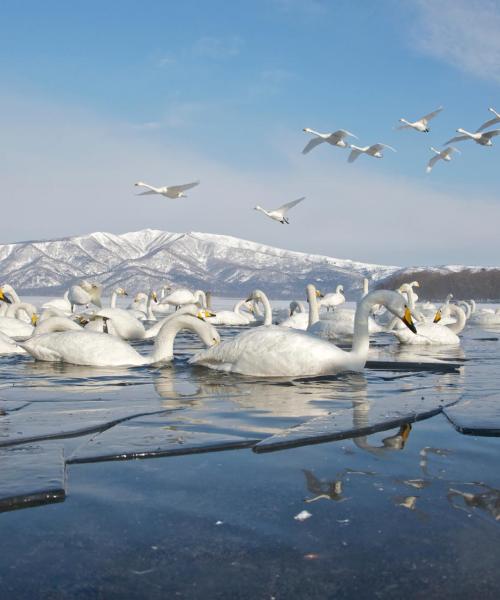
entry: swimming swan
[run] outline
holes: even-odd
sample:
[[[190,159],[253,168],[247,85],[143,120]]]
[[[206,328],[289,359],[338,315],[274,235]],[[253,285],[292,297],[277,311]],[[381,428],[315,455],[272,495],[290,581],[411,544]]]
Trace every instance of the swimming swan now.
[[[390,311],[401,319],[410,329],[414,330],[410,311],[401,296],[395,292],[384,290],[378,290],[371,293],[358,303],[356,313],[354,335],[351,352],[347,352],[328,342],[308,333],[276,326],[260,327],[242,333],[233,339],[224,341],[216,347],[199,352],[190,359],[190,363],[200,365],[219,370],[253,376],[271,377],[288,376],[294,377],[327,374],[334,374],[345,371],[362,371],[367,358],[369,346],[368,321],[371,307],[375,304],[383,304]]]
[[[237,326],[248,325],[253,319],[249,312],[247,315],[240,312],[241,307],[246,304],[246,300],[239,300],[234,307],[232,311],[226,310],[217,311],[212,317],[207,317],[207,321],[214,325],[233,326]]]
[[[212,325],[190,315],[179,315],[165,323],[160,330],[154,345],[153,352],[148,356],[142,356],[127,343],[119,338],[103,333],[70,330],[53,332],[34,336],[20,345],[36,360],[55,362],[63,362],[78,365],[101,367],[134,366],[147,365],[171,361],[173,357],[173,346],[175,337],[180,330],[186,329],[197,334],[203,342],[208,346],[218,343],[220,339],[218,332]]]
[[[433,323],[416,323],[416,331],[417,335],[408,336],[406,330],[402,329],[391,332],[396,336],[401,344],[410,345],[460,345],[460,339],[457,334],[461,332],[465,326],[466,322],[465,312],[457,305],[449,304],[449,314],[456,318],[456,322],[446,325],[438,324],[442,317],[442,309],[438,309]]]
[[[97,284],[88,282],[87,280],[82,280],[79,284],[71,286],[69,292],[68,297],[71,307],[71,312],[73,312],[75,305],[82,306],[93,303],[100,308],[102,307],[101,295],[102,287]]]

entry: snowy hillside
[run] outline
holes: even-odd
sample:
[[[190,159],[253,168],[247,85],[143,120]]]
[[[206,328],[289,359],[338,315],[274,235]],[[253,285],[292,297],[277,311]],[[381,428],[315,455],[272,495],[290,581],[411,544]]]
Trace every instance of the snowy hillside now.
[[[357,295],[354,291],[360,289],[363,276],[375,281],[393,274],[397,268],[284,250],[227,236],[201,233],[172,233],[147,229],[119,235],[99,232],[83,236],[45,241],[32,241],[0,245],[0,276],[2,282],[7,282],[25,293],[57,293],[84,277],[100,282],[108,289],[119,284],[133,292],[169,283],[208,290],[219,295],[239,295],[256,288],[262,288],[274,298],[303,294],[306,282],[314,282],[321,288],[329,290],[339,283],[343,284],[349,297]]]

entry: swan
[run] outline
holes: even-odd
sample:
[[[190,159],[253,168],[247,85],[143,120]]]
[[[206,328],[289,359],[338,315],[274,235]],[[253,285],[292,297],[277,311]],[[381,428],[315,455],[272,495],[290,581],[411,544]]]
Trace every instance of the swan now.
[[[314,335],[327,340],[336,340],[340,338],[352,337],[354,332],[355,320],[355,315],[356,311],[353,309],[336,309],[333,313],[325,315],[321,319],[319,312],[318,296],[320,296],[314,285],[310,284],[306,288],[307,296],[309,304],[308,323],[307,331]],[[369,333],[376,333],[385,329],[378,325],[371,316],[368,319],[368,327]]]
[[[32,311],[32,305],[25,303],[20,303],[16,305],[15,317],[4,316],[0,316],[0,332],[15,340],[23,340],[31,336],[38,318],[35,312]],[[23,313],[28,316],[31,322],[30,324],[19,318]]]
[[[483,146],[493,146],[491,138],[500,134],[500,129],[493,130],[486,132],[480,132],[472,133],[465,130],[461,128],[455,130],[463,135],[454,137],[443,144],[446,145],[453,143],[470,139]]]
[[[476,133],[480,132],[498,123],[500,123],[500,113],[498,113],[495,109],[491,108],[487,109],[496,116],[494,118],[487,121],[480,126],[476,131]]]
[[[55,332],[37,335],[22,343],[22,347],[36,360],[55,362],[63,362],[78,365],[98,367],[141,366],[166,362],[173,360],[173,346],[175,337],[180,330],[186,329],[197,334],[205,345],[210,346],[217,344],[220,340],[219,334],[212,325],[190,315],[176,315],[162,326],[154,344],[153,351],[149,356],[142,356],[126,342],[117,337],[102,333],[70,330],[67,323],[68,330],[62,331],[57,327]]]
[[[119,296],[128,296],[128,293],[121,287],[117,287],[112,293],[110,303],[110,308],[116,308],[117,298]]]
[[[279,326],[284,327],[302,330],[306,331],[309,323],[309,314],[305,309],[301,302],[293,301],[290,304],[290,308],[289,317],[280,323],[279,322]]]
[[[23,302],[13,287],[9,284],[5,284],[0,287],[1,293],[0,298],[3,302],[0,314],[3,316],[16,318],[22,321],[29,323],[31,322],[31,315],[36,313],[36,308],[32,303]],[[17,311],[17,307],[23,305],[24,311]]]
[[[342,129],[336,131],[332,133],[321,133],[309,128],[303,128],[304,132],[313,134],[316,137],[309,141],[302,151],[302,155],[308,153],[317,146],[323,143],[327,143],[334,146],[345,148],[349,146],[349,144],[345,142],[344,138],[349,137],[358,138],[354,134]]]
[[[436,154],[429,161],[426,168],[426,172],[430,173],[435,165],[439,160],[450,161],[452,157],[453,153],[460,153],[460,151],[452,146],[448,146],[448,147],[441,151],[438,150],[433,147],[430,147],[430,150]]]
[[[295,200],[287,203],[275,209],[268,210],[263,208],[258,205],[253,209],[263,213],[270,218],[283,224],[289,224],[289,221],[285,214],[292,208],[305,199],[305,196]]]
[[[82,306],[93,303],[100,308],[102,307],[101,295],[102,287],[97,284],[88,282],[87,280],[82,280],[79,284],[71,286],[69,291],[68,298],[71,305],[71,312],[73,312],[75,305]]]
[[[351,152],[348,158],[348,162],[351,163],[355,161],[361,154],[366,154],[373,157],[379,158],[383,158],[383,151],[386,147],[396,153],[396,150],[392,147],[388,145],[380,143],[375,144],[370,146],[360,147],[354,145],[350,145]]]
[[[420,132],[424,132],[428,133],[430,130],[428,127],[428,122],[432,119],[436,117],[443,109],[443,107],[439,107],[439,108],[419,119],[413,122],[410,122],[404,118],[400,118],[399,121],[403,123],[403,125],[398,127],[399,130],[404,129],[408,129],[410,128]]]
[[[466,318],[464,311],[459,306],[449,304],[449,311],[456,319],[455,323],[444,325],[438,324],[442,317],[441,308],[437,311],[433,323],[416,323],[416,335],[408,336],[406,330],[400,329],[391,331],[398,339],[401,344],[408,345],[460,345],[460,339],[457,334],[461,332],[465,326]]]
[[[483,326],[500,325],[500,307],[495,310],[491,309],[484,309],[476,310],[475,301],[471,300],[472,308],[472,313],[469,322],[474,325]]]
[[[325,306],[329,312],[330,309],[335,309],[335,307],[345,302],[344,290],[342,285],[337,285],[335,293],[330,293],[326,294],[321,298],[319,303],[321,307]]]
[[[206,308],[206,294],[201,290],[197,290],[193,292],[186,288],[180,288],[165,296],[162,303],[171,305],[175,307],[179,307],[190,304],[195,304]]]
[[[308,333],[278,326],[260,327],[246,331],[229,340],[225,340],[217,346],[197,353],[188,361],[192,364],[202,365],[213,369],[253,376],[272,377],[288,376],[293,377],[334,374],[346,371],[360,371],[364,368],[369,348],[368,319],[371,307],[375,304],[383,304],[394,314],[401,318],[410,329],[414,330],[410,311],[399,294],[385,290],[378,290],[371,293],[358,303],[356,312],[354,337],[351,351],[347,352],[328,342]]]
[[[69,289],[64,293],[63,298],[55,298],[44,303],[41,308],[43,309],[54,308],[65,312],[69,314],[72,312],[71,306],[71,302],[69,300]]]
[[[105,308],[96,312],[92,317],[90,321],[84,328],[88,331],[102,331],[102,325],[99,321],[104,318],[108,321],[107,325],[109,333],[125,340],[139,340],[144,338],[146,331],[142,322],[126,310],[118,308]]]
[[[243,325],[247,325],[251,322],[250,314],[245,315],[241,313],[240,308],[246,304],[246,300],[241,300],[236,303],[232,311],[226,310],[217,311],[213,316],[207,318],[206,320],[214,325],[238,326]]]
[[[197,181],[185,184],[172,186],[155,187],[141,181],[134,183],[135,186],[142,187],[148,190],[137,195],[144,195],[159,194],[171,199],[176,199],[188,196],[184,192],[195,187],[201,182]]]
[[[17,344],[14,340],[4,333],[0,332],[0,355],[5,356],[9,355],[22,354],[26,354],[26,351]]]

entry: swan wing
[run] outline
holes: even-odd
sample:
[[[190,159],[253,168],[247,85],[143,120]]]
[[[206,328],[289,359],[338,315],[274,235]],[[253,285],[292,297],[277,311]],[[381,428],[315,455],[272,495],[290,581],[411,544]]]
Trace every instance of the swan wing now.
[[[364,150],[356,148],[358,147],[351,146],[351,153],[349,154],[348,161],[349,163],[353,163],[364,151]]]
[[[443,107],[439,107],[439,108],[426,115],[420,119],[421,122],[426,125],[429,121],[438,115],[443,109]]]
[[[398,127],[397,125],[396,130],[400,130],[412,128],[410,127],[412,126],[405,124],[399,126]]]
[[[377,143],[369,147],[368,152],[369,153],[379,152],[386,148],[391,150],[396,153],[396,150],[392,147],[386,144],[381,143]]]
[[[136,194],[136,196],[149,195],[153,195],[158,194],[158,192],[151,190],[147,190],[149,191],[145,191],[138,194]]]
[[[434,155],[429,161],[426,170],[427,173],[429,173],[435,165],[442,157],[441,155]]]
[[[484,138],[490,139],[493,137],[498,136],[500,133],[500,129],[496,129],[496,130],[489,131],[482,134]]]
[[[193,188],[200,184],[200,181],[196,181],[190,183],[168,187],[168,191],[171,192],[176,193],[188,190]]]
[[[457,136],[452,138],[443,144],[443,145],[447,145],[451,143],[467,140],[472,138],[468,137],[470,136],[460,135],[462,136]]]
[[[476,131],[476,133],[478,133],[500,122],[500,118],[496,117],[494,118],[489,120],[482,124]]]
[[[330,135],[330,137],[333,141],[337,142],[345,138],[346,137],[352,137],[358,139],[357,136],[346,130],[341,129],[334,132]]]
[[[317,146],[325,142],[326,141],[322,138],[318,137],[311,139],[306,145],[302,151],[302,154],[306,154],[308,153]]]
[[[305,197],[301,197],[301,198],[294,200],[279,207],[272,212],[274,212],[279,213],[283,215],[285,214],[292,208],[301,202],[305,199]]]

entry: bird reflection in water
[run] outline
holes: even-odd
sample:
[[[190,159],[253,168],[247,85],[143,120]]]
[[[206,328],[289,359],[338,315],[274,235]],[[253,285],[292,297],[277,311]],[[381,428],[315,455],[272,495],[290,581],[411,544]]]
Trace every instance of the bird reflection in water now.
[[[484,490],[477,493],[472,493],[450,488],[447,498],[451,506],[460,510],[464,510],[470,514],[467,508],[477,508],[487,513],[497,521],[500,521],[500,490],[491,487],[482,483],[472,483],[468,485],[474,485]],[[457,500],[462,500],[463,503],[456,504]]]
[[[343,483],[341,479],[330,481],[321,480],[316,477],[312,471],[304,469],[303,470],[306,480],[307,490],[315,496],[305,499],[305,503],[311,503],[321,499],[333,500],[337,502],[345,501],[347,498],[343,497]]]

